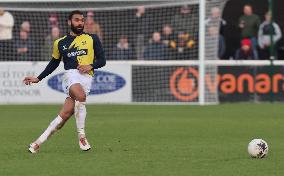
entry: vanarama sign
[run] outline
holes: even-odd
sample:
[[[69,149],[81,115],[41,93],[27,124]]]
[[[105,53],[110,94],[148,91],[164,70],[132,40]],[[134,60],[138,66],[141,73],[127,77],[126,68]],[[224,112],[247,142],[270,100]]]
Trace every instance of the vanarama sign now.
[[[198,77],[199,77],[197,69],[196,69],[192,67],[186,68],[182,67],[180,68],[179,68],[173,72],[170,78],[170,88],[171,92],[178,100],[185,101],[191,101],[197,98],[198,96]]]
[[[235,101],[234,97],[238,97],[236,99],[245,101],[248,97],[249,94],[257,94],[264,97],[269,95],[272,93],[275,95],[279,95],[283,96],[284,84],[283,80],[284,76],[283,69],[282,67],[274,67],[272,68],[268,66],[264,67],[256,67],[236,66],[230,67],[219,67],[218,76],[210,76],[208,73],[205,78],[206,91],[213,93],[219,90],[220,99],[227,101]],[[170,76],[169,85],[170,91],[174,97],[178,100],[183,101],[195,101],[198,97],[198,78],[199,76],[197,68],[193,67],[180,67],[173,71]]]

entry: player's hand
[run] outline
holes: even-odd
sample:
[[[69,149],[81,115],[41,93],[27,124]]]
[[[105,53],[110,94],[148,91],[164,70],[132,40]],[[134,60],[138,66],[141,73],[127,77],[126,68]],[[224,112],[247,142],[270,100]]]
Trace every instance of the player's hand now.
[[[92,70],[93,70],[93,67],[90,65],[79,65],[77,68],[81,74],[83,73],[87,73]]]
[[[38,83],[40,80],[38,78],[34,77],[25,77],[23,81],[26,85],[30,85],[32,83]]]

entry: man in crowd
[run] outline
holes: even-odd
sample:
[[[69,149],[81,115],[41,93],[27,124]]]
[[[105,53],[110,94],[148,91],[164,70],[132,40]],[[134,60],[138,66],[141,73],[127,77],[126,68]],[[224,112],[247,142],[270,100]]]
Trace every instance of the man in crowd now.
[[[247,38],[251,40],[252,45],[254,52],[257,52],[257,33],[259,28],[260,22],[260,17],[253,13],[253,11],[252,6],[247,4],[243,8],[243,13],[244,13],[239,19],[239,26],[241,30],[241,39]]]
[[[13,15],[9,12],[0,7],[0,49],[1,59],[8,60],[14,59],[12,58],[11,57],[11,53],[14,53],[13,49],[13,45],[12,41],[13,37],[13,33],[12,32],[14,24],[14,19]]]
[[[276,46],[278,41],[281,39],[282,35],[281,30],[278,24],[274,22],[271,21],[272,20],[272,16],[270,12],[267,12],[265,15],[265,21],[260,25],[258,33],[258,42],[260,50],[259,50],[260,52],[259,53],[260,59],[270,59],[270,48],[272,45]],[[271,35],[272,37],[272,42],[274,43],[271,43]],[[272,24],[270,23],[272,22]]]

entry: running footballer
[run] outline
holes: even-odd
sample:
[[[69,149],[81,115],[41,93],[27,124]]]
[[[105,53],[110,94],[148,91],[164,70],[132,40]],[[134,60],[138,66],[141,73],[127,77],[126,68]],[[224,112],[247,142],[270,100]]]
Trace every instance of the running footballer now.
[[[44,132],[33,142],[29,146],[29,152],[33,153],[37,153],[41,145],[54,133],[61,128],[70,117],[75,114],[79,145],[80,149],[84,151],[91,149],[91,147],[86,137],[85,128],[85,121],[87,112],[85,106],[86,98],[90,90],[94,73],[94,69],[102,68],[106,64],[104,51],[97,35],[85,33],[83,32],[84,26],[84,14],[80,11],[72,11],[69,16],[68,20],[68,24],[70,27],[70,33],[59,39],[54,42],[52,58],[51,60],[43,72],[37,77],[25,77],[23,81],[26,85],[30,85],[32,83],[37,83],[53,72],[59,65],[61,60],[63,60],[65,72],[63,78],[63,84],[62,82],[63,89],[67,96],[63,106],[56,118],[52,121]]]

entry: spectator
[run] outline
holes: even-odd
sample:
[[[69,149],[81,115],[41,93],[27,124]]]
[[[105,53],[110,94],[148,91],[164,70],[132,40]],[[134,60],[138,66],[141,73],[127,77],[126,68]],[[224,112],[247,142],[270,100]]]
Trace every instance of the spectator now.
[[[171,24],[173,28],[173,30],[177,32],[177,33],[184,32],[188,33],[190,35],[194,37],[192,38],[197,38],[198,36],[198,15],[197,13],[193,11],[193,6],[192,6],[185,5],[180,8],[180,12],[174,16],[172,20],[171,19]]]
[[[222,34],[219,34],[218,27],[216,26],[208,26],[206,36],[206,41],[205,39],[206,45],[205,43],[206,49],[206,57],[210,57],[207,59],[216,59],[211,57],[216,57],[215,54],[216,49],[218,49],[218,58],[221,59],[223,58],[226,48],[225,40]],[[218,41],[218,45],[215,49],[215,45],[217,39]]]
[[[130,60],[134,59],[134,54],[133,50],[128,42],[128,40],[127,36],[123,35],[121,35],[119,39],[119,41],[115,47],[114,48],[112,54],[112,59],[117,60]]]
[[[132,24],[131,29],[132,33],[131,34],[131,39],[133,39],[133,43],[135,47],[136,55],[138,59],[142,59],[145,48],[145,38],[148,39],[149,37],[149,22],[150,20],[147,14],[146,15],[146,10],[144,6],[138,6],[136,9],[136,11],[133,20],[130,24]]]
[[[29,21],[27,20],[26,20],[22,22],[19,29],[16,30],[20,30],[16,32],[17,34],[21,31],[23,31],[27,32],[27,36],[28,35],[30,39],[32,38],[34,39],[39,36],[34,36],[37,35],[33,32],[31,32],[31,26]],[[17,40],[19,39],[18,37]]]
[[[51,35],[50,33],[45,39],[42,51],[41,52],[42,56],[41,54],[41,59],[44,60],[48,61],[52,58],[51,57],[53,50],[53,44],[56,39],[60,38],[60,29],[57,27],[53,27],[51,31]]]
[[[243,13],[244,13],[239,19],[239,26],[241,30],[241,39],[248,38],[251,40],[253,49],[256,53],[257,44],[257,40],[256,38],[260,23],[260,18],[256,15],[253,12],[252,6],[250,5],[245,5],[243,9]]]
[[[163,44],[166,44],[164,45],[169,46],[170,43],[173,39],[174,41],[174,35],[173,30],[171,26],[172,25],[167,24],[163,25],[163,26],[161,39]]]
[[[21,30],[22,30],[28,33],[30,32],[30,22],[28,21],[23,21],[21,25]]]
[[[208,19],[206,19],[205,23],[207,27],[212,26],[218,27],[219,28],[220,26],[220,34],[224,35],[224,29],[227,23],[226,22],[221,16],[221,13],[219,7],[214,7],[212,8],[211,9],[211,13]]]
[[[12,50],[13,42],[12,37],[13,39],[13,34],[12,32],[14,24],[14,18],[10,12],[6,11],[2,8],[0,6],[0,49],[1,59],[8,60],[14,59],[13,58],[12,52],[13,53],[15,52]]]
[[[64,30],[63,26],[59,23],[59,19],[58,14],[54,13],[50,13],[52,14],[49,14],[47,28],[45,30],[44,37],[45,37],[50,34],[52,29],[55,27],[59,28],[61,31],[65,31]]]
[[[267,12],[265,15],[265,21],[260,25],[258,33],[258,42],[260,49],[260,54],[259,52],[260,59],[269,59],[270,57],[270,52],[271,40],[270,35],[272,35],[273,43],[273,44],[277,45],[277,43],[280,39],[282,36],[282,34],[280,28],[277,23],[273,22],[270,20],[272,20],[272,17],[270,12]],[[271,23],[271,22],[272,22],[272,26]]]
[[[173,42],[174,42],[175,38],[173,29],[172,29],[171,25],[167,24],[163,25],[163,26],[161,39],[163,44],[166,46],[168,55],[168,59],[177,59],[174,56],[175,53],[171,48],[170,44]]]
[[[26,61],[32,59],[30,58],[32,53],[32,51],[31,53],[32,45],[32,40],[29,39],[29,36],[27,32],[22,30],[21,29],[19,39],[16,40],[15,45],[16,51],[17,49],[16,55],[17,53],[17,60]]]
[[[54,27],[59,27],[58,15],[55,13],[53,13],[49,15],[49,25],[51,29]]]
[[[175,59],[182,60],[193,60],[197,59],[198,56],[197,55],[198,50],[195,42],[188,33],[183,32],[179,32],[179,33],[176,40],[171,41],[170,44],[171,50]]]
[[[87,14],[87,16],[85,21],[84,32],[91,34],[97,34],[101,41],[102,41],[103,37],[103,33],[101,29],[100,24],[94,20],[94,13],[91,11],[90,10]]]
[[[241,48],[236,51],[235,59],[240,60],[254,60],[258,59],[257,53],[252,49],[252,43],[250,39],[246,38],[241,41]]]
[[[160,32],[155,32],[152,34],[152,38],[149,44],[146,48],[144,52],[144,59],[147,60],[166,60],[167,52],[167,48],[161,41],[161,36]]]

